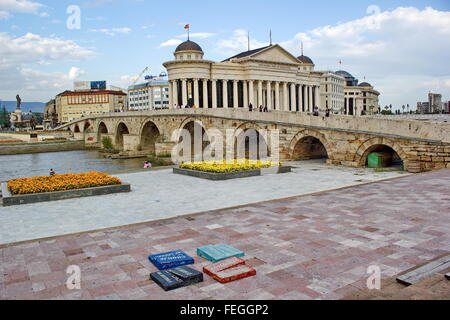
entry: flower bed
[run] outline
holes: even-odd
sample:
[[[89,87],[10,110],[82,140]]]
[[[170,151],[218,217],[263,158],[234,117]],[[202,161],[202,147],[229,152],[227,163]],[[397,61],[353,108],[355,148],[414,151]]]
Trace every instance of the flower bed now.
[[[269,161],[256,160],[239,159],[235,160],[232,160],[196,162],[186,163],[180,165],[179,167],[183,169],[188,169],[198,171],[217,173],[229,173],[243,171],[255,170],[263,168],[269,168],[275,166],[281,167],[283,165],[279,162],[275,162]]]
[[[86,172],[88,173],[68,174],[61,174],[50,176],[41,176],[30,178],[19,178],[8,181],[7,185],[12,195],[29,194],[71,190],[96,187],[112,185],[118,185],[122,184],[121,180],[118,178],[110,176],[104,173],[96,172]]]

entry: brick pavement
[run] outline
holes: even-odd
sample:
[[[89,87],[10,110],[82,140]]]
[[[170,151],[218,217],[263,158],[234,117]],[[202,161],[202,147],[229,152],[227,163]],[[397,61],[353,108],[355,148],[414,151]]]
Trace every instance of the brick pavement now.
[[[308,196],[273,201],[239,208],[216,211],[188,218],[184,217],[161,222],[154,222],[112,230],[87,233],[75,236],[64,236],[49,240],[32,242],[0,248],[0,299],[308,299],[340,299],[365,288],[367,267],[374,264],[381,267],[383,281],[401,272],[450,252],[450,169],[407,177]],[[246,252],[246,258],[257,270],[257,276],[226,284],[219,284],[206,275],[203,283],[166,293],[149,279],[149,273],[157,270],[147,259],[147,255],[181,248],[196,259],[194,267],[199,270],[209,262],[195,255],[195,250],[199,245],[227,243]],[[65,287],[67,266],[74,264],[81,268],[81,290],[70,291]],[[440,291],[445,296],[450,290],[448,283]]]

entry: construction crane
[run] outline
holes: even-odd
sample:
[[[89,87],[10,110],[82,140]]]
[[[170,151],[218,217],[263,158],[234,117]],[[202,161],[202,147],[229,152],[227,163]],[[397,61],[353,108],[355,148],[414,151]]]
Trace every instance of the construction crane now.
[[[139,75],[132,83],[130,86],[134,86],[137,82],[140,78],[141,80],[142,75],[147,71],[149,70],[149,67],[145,67],[145,68]]]

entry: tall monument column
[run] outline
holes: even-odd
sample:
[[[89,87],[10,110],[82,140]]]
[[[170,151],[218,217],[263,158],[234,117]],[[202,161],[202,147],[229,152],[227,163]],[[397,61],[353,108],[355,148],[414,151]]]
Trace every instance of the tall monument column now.
[[[276,81],[275,84],[275,104],[274,109],[276,110],[280,110],[280,85],[279,81]]]
[[[213,79],[211,80],[212,82],[211,88],[212,94],[212,108],[216,109],[217,107],[217,80]]]
[[[249,104],[252,104],[254,109],[255,107],[256,109],[256,105],[254,99],[254,82],[253,80],[249,80]]]
[[[222,80],[223,103],[223,108],[228,108],[228,80]]]
[[[295,83],[291,83],[291,112],[296,112],[296,87]]]
[[[187,81],[186,79],[182,79],[182,103],[185,107],[188,103],[187,98]]]
[[[194,85],[194,105],[198,108],[200,104],[199,93],[199,79],[193,79]]]
[[[203,88],[203,108],[206,109],[209,107],[208,104],[208,79],[204,79],[202,80]]]
[[[238,108],[239,104],[238,91],[238,80],[233,80],[233,108]]]
[[[271,110],[272,108],[272,96],[271,81],[267,81],[266,89],[267,91],[267,106],[268,110]]]

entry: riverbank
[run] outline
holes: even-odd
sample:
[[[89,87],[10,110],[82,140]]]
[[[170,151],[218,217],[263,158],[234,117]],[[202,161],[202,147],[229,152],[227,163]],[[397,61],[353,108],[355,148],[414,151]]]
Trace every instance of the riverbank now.
[[[86,149],[84,141],[65,141],[63,142],[47,142],[39,143],[41,142],[32,143],[28,143],[0,144],[0,155],[8,155],[31,154],[37,153],[58,152],[84,150]]]

